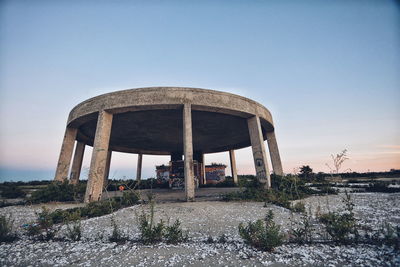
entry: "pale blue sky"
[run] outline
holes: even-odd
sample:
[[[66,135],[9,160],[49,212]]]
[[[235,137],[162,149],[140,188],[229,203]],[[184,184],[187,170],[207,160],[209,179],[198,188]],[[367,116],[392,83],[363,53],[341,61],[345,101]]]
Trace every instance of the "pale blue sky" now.
[[[350,160],[344,166],[358,171],[400,169],[400,63],[399,8],[394,1],[21,1],[0,1],[0,180],[33,178],[38,179],[49,179],[53,177],[68,113],[79,102],[102,93],[123,89],[152,86],[184,86],[214,89],[238,94],[256,100],[268,108],[274,117],[278,142],[285,172],[292,172],[295,167],[308,163],[316,171],[328,171],[325,163],[330,161],[330,154],[348,148]],[[136,155],[114,153],[111,172],[114,177],[135,177]],[[250,149],[242,149],[237,156],[239,173],[254,173]],[[144,177],[154,176],[154,164],[167,163],[168,157],[144,156]],[[215,161],[229,163],[227,153],[206,156],[206,162]],[[88,148],[84,161],[85,168],[89,167],[90,153]]]

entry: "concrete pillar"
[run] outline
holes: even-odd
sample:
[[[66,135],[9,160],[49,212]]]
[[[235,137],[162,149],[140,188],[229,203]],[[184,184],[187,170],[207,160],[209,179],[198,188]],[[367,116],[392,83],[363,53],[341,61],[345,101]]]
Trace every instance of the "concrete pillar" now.
[[[89,174],[87,187],[85,197],[85,201],[86,203],[100,200],[102,193],[108,151],[113,115],[105,111],[100,111],[98,117],[95,137],[94,142]]]
[[[274,131],[270,132],[267,132],[266,134],[267,136],[267,140],[270,154],[273,171],[274,174],[282,176],[283,174],[283,170],[281,161],[278,147]]]
[[[57,166],[55,175],[54,180],[57,181],[63,181],[67,179],[68,179],[68,174],[74,145],[77,133],[77,129],[76,128],[72,128],[67,126],[65,132],[63,140]]]
[[[235,151],[233,150],[229,150],[230,161],[231,171],[232,177],[235,184],[238,184],[238,179],[236,166]]]
[[[198,180],[199,184],[205,184],[204,181],[204,154],[200,151],[198,151],[193,154],[193,159],[197,161],[199,174]]]
[[[105,169],[104,174],[104,178],[103,187],[105,187],[109,184],[108,183],[110,168],[112,154],[112,151],[110,150],[108,150],[106,161]]]
[[[184,104],[183,111],[183,135],[184,157],[184,165],[185,187],[186,201],[193,201],[195,193],[194,188],[193,162],[193,154],[192,131],[192,126],[191,105],[189,104]]]
[[[203,155],[205,155],[203,152],[202,157],[201,170],[203,177],[202,175],[203,181],[204,186],[206,184],[207,184],[206,174],[205,169],[205,156]]]
[[[247,119],[248,124],[249,132],[252,148],[255,167],[256,171],[256,175],[259,181],[264,184],[264,188],[270,188],[271,184],[270,177],[267,160],[264,143],[261,127],[260,120],[258,116],[254,116]]]
[[[138,154],[137,166],[136,181],[139,182],[141,181],[142,164],[142,156],[144,156],[140,153],[141,154]]]
[[[82,164],[84,153],[85,147],[85,143],[81,142],[77,142],[75,147],[75,151],[72,165],[71,169],[70,178],[70,184],[78,184],[81,171]]]

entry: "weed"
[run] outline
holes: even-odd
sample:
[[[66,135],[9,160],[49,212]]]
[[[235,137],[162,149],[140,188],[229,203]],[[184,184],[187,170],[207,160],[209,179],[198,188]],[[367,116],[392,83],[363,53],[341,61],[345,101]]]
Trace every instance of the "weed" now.
[[[78,210],[75,212],[70,214],[67,219],[67,236],[70,240],[74,241],[78,241],[80,240],[82,235],[81,223],[81,219],[80,211]]]
[[[334,241],[337,243],[344,244],[349,243],[352,239],[357,240],[359,236],[357,226],[357,221],[353,212],[354,204],[351,199],[351,197],[346,190],[345,196],[342,200],[346,207],[344,213],[334,212],[330,212],[326,214],[322,214],[320,217],[320,221],[325,225],[325,229],[326,231],[332,239]]]
[[[114,216],[112,216],[111,219],[111,223],[113,230],[111,236],[109,237],[109,241],[112,242],[117,242],[117,243],[126,241],[127,239],[122,233],[117,224]]]
[[[37,214],[37,218],[36,222],[26,225],[27,234],[40,240],[48,241],[54,238],[59,229],[56,227],[54,225],[50,211],[45,207],[42,207],[42,211],[39,213],[35,213]]]
[[[4,198],[13,198],[11,199],[18,198],[24,198],[26,195],[26,193],[19,187],[15,185],[12,185],[8,186],[1,186],[1,196]]]
[[[187,241],[188,237],[188,234],[184,232],[181,228],[181,222],[177,219],[174,223],[173,225],[165,227],[165,231],[164,235],[167,243],[174,244],[178,244],[178,243]]]
[[[299,212],[304,213],[305,211],[305,204],[302,202],[298,202],[293,205],[294,204],[292,204],[289,209],[294,212]]]
[[[42,203],[54,201],[61,201],[59,202],[68,201],[74,201],[74,195],[77,195],[77,191],[76,186],[69,184],[67,180],[63,182],[54,182],[50,184],[43,188],[33,192],[29,200],[33,203]]]
[[[0,242],[10,242],[14,241],[17,237],[15,233],[13,231],[13,226],[12,228],[13,222],[13,221],[10,216],[7,217],[2,215],[1,217],[0,215]]]
[[[248,222],[248,225],[246,226],[242,223],[240,223],[239,228],[239,233],[241,237],[245,240],[245,242],[259,249],[266,251],[273,251],[274,248],[283,244],[284,239],[284,235],[280,231],[280,226],[275,224],[273,220],[274,214],[270,209],[264,221],[262,220],[258,220],[255,222]]]
[[[163,237],[163,233],[165,228],[164,222],[162,220],[156,224],[154,222],[154,203],[152,200],[150,203],[150,213],[148,216],[143,210],[142,212],[138,217],[139,225],[140,237],[140,241],[145,244],[150,244],[154,243],[161,242]]]
[[[298,227],[294,229],[292,229],[290,236],[291,241],[297,243],[301,244],[308,243],[312,243],[312,239],[313,229],[312,224],[311,209],[308,214],[306,212],[302,215],[300,223],[298,223]]]

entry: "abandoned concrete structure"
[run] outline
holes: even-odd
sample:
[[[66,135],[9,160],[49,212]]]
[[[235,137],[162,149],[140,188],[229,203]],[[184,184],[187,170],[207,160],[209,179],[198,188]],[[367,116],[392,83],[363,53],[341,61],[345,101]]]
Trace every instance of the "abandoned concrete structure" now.
[[[195,193],[193,170],[193,159],[204,163],[204,154],[225,151],[229,151],[232,173],[235,181],[237,181],[236,163],[234,151],[251,145],[257,178],[268,188],[271,183],[264,140],[267,140],[274,174],[282,175],[282,167],[275,135],[272,117],[269,111],[259,103],[241,96],[212,90],[174,87],[155,87],[119,91],[101,95],[87,100],[74,107],[69,115],[54,180],[61,181],[70,178],[70,183],[77,183],[79,179],[84,151],[86,145],[93,146],[85,202],[99,201],[108,176],[112,151],[138,153],[137,179],[141,179],[142,154],[163,155],[171,155],[171,160],[184,160],[185,193],[187,201],[194,201]],[[72,166],[69,174],[71,159]],[[74,144],[75,150],[73,158]]]

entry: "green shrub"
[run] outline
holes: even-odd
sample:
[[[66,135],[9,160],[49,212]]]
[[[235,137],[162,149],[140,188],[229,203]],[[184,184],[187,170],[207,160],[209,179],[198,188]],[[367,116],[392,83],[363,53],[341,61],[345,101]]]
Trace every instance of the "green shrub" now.
[[[222,200],[229,201],[251,200],[252,201],[261,201],[278,205],[289,209],[291,208],[290,201],[303,198],[309,195],[317,193],[317,191],[305,186],[304,181],[300,181],[298,177],[290,175],[285,176],[271,175],[271,179],[272,187],[269,189],[263,189],[264,184],[261,184],[255,176],[247,176],[243,182],[243,178],[239,181],[241,184],[246,186],[244,190],[226,194],[222,196]]]
[[[48,241],[54,238],[59,229],[56,227],[54,225],[50,211],[45,207],[42,207],[42,211],[39,213],[37,213],[37,221],[30,224],[28,224],[26,228],[28,236],[31,236],[40,240]]]
[[[58,201],[62,202],[67,201],[73,201],[76,194],[76,186],[69,184],[68,185],[68,181],[60,182],[56,182],[56,181],[44,187],[33,192],[29,200],[33,203],[44,203],[54,201]]]
[[[81,217],[80,212],[78,209],[76,212],[72,213],[71,212],[67,218],[67,236],[70,240],[74,241],[78,241],[80,240],[82,235],[81,222]]]
[[[154,203],[153,199],[150,203],[150,210],[149,214],[145,214],[144,209],[141,214],[137,216],[140,234],[140,241],[144,244],[152,244],[160,242],[164,239],[167,243],[174,244],[186,241],[188,238],[188,233],[183,231],[181,228],[181,222],[178,220],[175,221],[173,225],[165,225],[163,220],[158,221],[160,222],[155,223],[154,218]]]
[[[280,226],[275,224],[273,220],[274,215],[271,209],[264,220],[258,220],[255,222],[249,222],[247,226],[240,222],[239,229],[239,235],[243,238],[245,242],[253,246],[258,249],[266,251],[273,251],[274,248],[283,244],[284,239],[284,235],[280,233]]]
[[[305,204],[302,202],[299,202],[295,203],[293,206],[293,203],[290,207],[290,210],[294,212],[299,212],[304,213],[305,211]]]
[[[398,225],[394,227],[390,224],[386,222],[382,224],[382,225],[378,231],[375,236],[375,243],[382,244],[384,244],[388,246],[393,246],[395,250],[399,250],[400,248],[400,228]]]
[[[184,232],[181,227],[181,222],[177,219],[174,223],[174,224],[170,226],[166,226],[165,229],[164,237],[165,237],[167,243],[172,244],[177,244],[181,242],[185,242],[188,238],[188,237],[187,233]]]
[[[343,213],[335,212],[330,212],[326,214],[322,214],[320,217],[320,221],[325,225],[325,229],[326,231],[332,239],[334,241],[337,243],[344,244],[349,243],[352,239],[357,240],[359,236],[358,232],[358,228],[357,221],[353,212],[354,204],[351,199],[351,197],[346,190],[345,194],[345,198],[342,199],[342,201],[345,205],[345,209]]]
[[[26,195],[26,193],[17,186],[13,185],[9,185],[11,186],[2,186],[1,189],[1,196],[4,198],[12,198],[10,199],[19,198],[24,198]]]
[[[109,237],[109,241],[111,242],[115,242],[119,243],[121,242],[125,242],[127,239],[122,233],[117,224],[114,216],[113,215],[111,219],[111,223],[113,230],[111,236]]]
[[[290,241],[301,244],[307,243],[311,243],[312,241],[312,234],[314,229],[313,229],[311,221],[311,211],[310,214],[303,214],[303,215],[300,222],[298,223],[298,227],[292,229],[290,235],[289,234]]]
[[[164,222],[161,220],[156,224],[155,225],[154,218],[154,203],[152,200],[150,203],[150,213],[148,216],[143,210],[142,212],[138,217],[139,228],[140,234],[140,241],[144,244],[151,244],[159,242],[163,241],[162,240],[165,228]]]
[[[133,191],[125,191],[123,194],[121,201],[121,205],[125,207],[135,205],[139,203],[140,199],[137,193]]]
[[[0,215],[0,242],[10,242],[14,241],[17,237],[15,233],[14,234],[13,229],[12,224],[13,226],[13,221],[10,216],[7,217],[2,215],[1,217]]]

